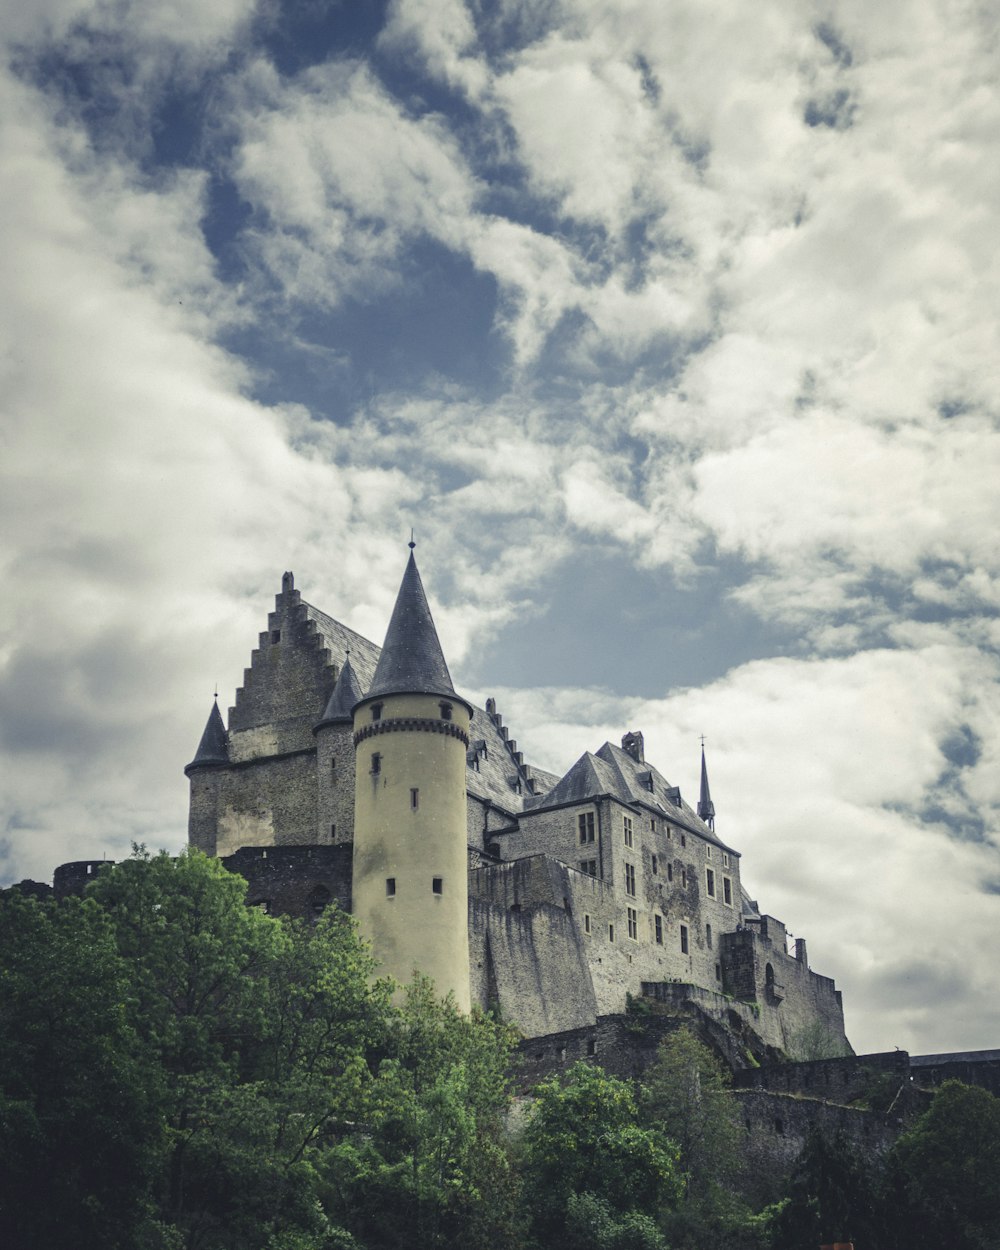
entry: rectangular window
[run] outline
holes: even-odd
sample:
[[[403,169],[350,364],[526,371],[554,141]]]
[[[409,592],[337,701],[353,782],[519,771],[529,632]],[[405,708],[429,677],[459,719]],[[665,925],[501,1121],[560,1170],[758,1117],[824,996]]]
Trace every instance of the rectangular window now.
[[[615,939],[614,927],[614,923],[609,923],[608,927],[609,941],[613,943]]]
[[[667,825],[665,830],[667,839],[672,840],[673,831],[671,826]]]
[[[383,708],[383,704],[377,703],[371,706],[371,717],[373,722],[377,722],[381,720]]]
[[[452,704],[448,702],[443,702],[439,704],[442,719],[448,721],[452,721],[453,708]]]
[[[668,862],[667,867],[667,876],[668,882],[673,882],[673,867],[672,863]]]
[[[712,859],[712,847],[710,844],[706,844],[706,858],[710,860]]]
[[[727,906],[732,906],[733,904],[731,879],[724,877],[723,882],[724,901]]]
[[[578,822],[579,840],[580,844],[591,843],[595,841],[594,822],[594,812],[583,813],[578,816]]]
[[[713,869],[706,869],[706,886],[708,897],[715,898],[715,875]]]
[[[681,833],[680,838],[680,842],[682,847],[686,847],[686,835],[683,833]]]
[[[723,868],[729,868],[730,865],[729,860],[729,854],[723,851],[722,858],[722,862]]]
[[[624,815],[623,820],[624,842],[627,847],[633,847],[633,829],[632,818]]]
[[[387,897],[394,897],[396,893],[396,880],[394,877],[386,878],[386,893]]]
[[[711,949],[713,944],[713,940],[712,927],[710,923],[706,923],[706,944],[709,949]]]
[[[688,954],[689,949],[688,926],[681,924],[680,927],[680,946],[682,954]]]
[[[686,868],[681,868],[681,882],[682,888],[687,888],[687,873]]]
[[[654,918],[655,940],[656,944],[663,945],[663,930],[662,917],[657,914]]]
[[[636,888],[635,869],[633,864],[625,863],[625,890],[628,895],[635,897],[636,893]]]
[[[638,928],[637,909],[629,907],[627,910],[627,925],[629,938],[638,941]]]
[[[591,932],[591,919],[590,915],[585,913],[584,916],[584,921],[585,933],[589,935]]]
[[[443,878],[439,877],[432,877],[432,893],[436,895],[443,895]]]
[[[654,853],[651,857],[651,871],[654,876],[658,874],[658,857]]]
[[[419,804],[419,788],[411,788],[410,793],[411,810],[415,811],[418,810]]]
[[[381,770],[381,757],[380,753],[373,753],[371,760],[371,775],[379,775]]]
[[[652,833],[656,833],[656,822],[655,818],[650,817],[650,829]]]
[[[593,877],[597,877],[597,869],[598,863],[596,859],[593,859],[580,862],[580,871],[585,874]]]

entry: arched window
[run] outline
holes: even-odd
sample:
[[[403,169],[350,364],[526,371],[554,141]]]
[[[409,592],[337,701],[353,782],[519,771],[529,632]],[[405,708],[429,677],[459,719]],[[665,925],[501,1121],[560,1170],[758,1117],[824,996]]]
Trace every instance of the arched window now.
[[[330,892],[324,885],[316,885],[310,893],[308,897],[308,903],[309,911],[315,916],[319,916],[329,904],[332,897]]]

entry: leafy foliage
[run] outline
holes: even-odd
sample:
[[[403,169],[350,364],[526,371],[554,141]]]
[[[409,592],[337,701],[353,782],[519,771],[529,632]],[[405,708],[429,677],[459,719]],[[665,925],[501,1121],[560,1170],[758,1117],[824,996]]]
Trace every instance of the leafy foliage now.
[[[589,1195],[591,1212],[600,1213],[612,1245],[621,1227],[638,1227],[637,1215],[657,1213],[663,1204],[677,1199],[679,1185],[676,1170],[677,1150],[659,1130],[641,1125],[634,1095],[629,1085],[585,1064],[575,1064],[562,1079],[552,1079],[540,1085],[523,1140],[525,1195],[534,1237],[539,1244],[553,1248],[577,1245],[584,1208],[579,1205],[580,1196]]]
[[[930,1107],[913,1128],[896,1142],[890,1160],[890,1189],[900,1212],[900,1242],[917,1250],[933,1250],[945,1244],[957,1250],[988,1250],[1000,1244],[1000,1100],[985,1090],[950,1081],[939,1088]]]

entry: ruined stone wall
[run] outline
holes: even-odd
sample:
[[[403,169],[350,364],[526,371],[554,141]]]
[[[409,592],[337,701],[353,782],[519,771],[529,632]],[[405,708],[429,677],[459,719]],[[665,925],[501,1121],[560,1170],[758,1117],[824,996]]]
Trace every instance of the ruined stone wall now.
[[[315,918],[333,901],[344,911],[351,911],[351,845],[323,846],[244,847],[221,861],[227,869],[244,877],[248,881],[247,903],[251,906],[260,906],[271,915],[288,915],[304,919]]]
[[[763,916],[757,924],[749,923],[741,930],[724,936],[722,944],[723,990],[740,1000],[758,1003],[760,1010],[760,1032],[768,1043],[780,1048],[793,1058],[804,1058],[813,1053],[851,1053],[845,1034],[841,996],[832,979],[816,974],[808,968],[805,943],[801,941],[796,945],[797,956],[787,954],[787,937],[784,924],[769,916]]]

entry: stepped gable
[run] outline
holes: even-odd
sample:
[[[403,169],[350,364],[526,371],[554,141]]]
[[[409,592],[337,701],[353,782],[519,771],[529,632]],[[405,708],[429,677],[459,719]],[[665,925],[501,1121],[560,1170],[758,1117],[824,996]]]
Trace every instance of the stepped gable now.
[[[229,764],[228,737],[216,698],[214,702],[194,758],[185,768],[185,772],[198,767],[225,765]]]
[[[489,698],[485,710],[474,706],[469,734],[470,744],[467,754],[467,789],[472,796],[490,802],[513,816],[531,802],[531,796],[550,789],[558,779],[555,775],[525,763],[523,757],[497,709],[495,699]]]
[[[326,648],[338,664],[350,652],[351,665],[362,691],[370,687],[381,651],[377,645],[319,609],[310,603],[303,601],[308,619],[313,620]]]
[[[424,693],[458,699],[450,676],[411,547],[410,554],[390,620],[385,639],[367,698],[404,693]]]
[[[337,723],[352,723],[353,707],[363,699],[363,692],[348,655],[345,660],[342,668],[323,714],[316,727],[318,729],[325,725]]]

